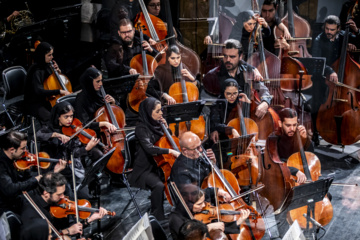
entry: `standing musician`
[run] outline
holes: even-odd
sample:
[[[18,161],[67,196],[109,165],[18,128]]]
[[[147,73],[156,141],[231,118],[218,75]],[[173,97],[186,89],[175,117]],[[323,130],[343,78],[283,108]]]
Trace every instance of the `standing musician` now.
[[[191,184],[187,184],[187,186],[182,188],[181,193],[182,194],[190,195],[190,197],[183,196],[186,205],[193,214],[202,212],[205,207],[205,193],[196,186]],[[250,210],[245,210],[241,209],[241,216],[238,220],[226,223],[220,222],[216,222],[210,223],[206,225],[209,234],[211,237],[214,233],[215,235],[214,230],[219,230],[228,234],[235,234],[240,232],[240,226],[250,214]],[[180,204],[170,213],[169,224],[171,233],[174,240],[180,239],[181,229],[182,225],[186,223],[190,218],[187,212],[185,211],[183,206]]]
[[[0,164],[0,215],[6,213],[10,227],[12,239],[18,239],[19,229],[20,223],[16,216],[18,214],[17,199],[18,195],[20,195],[22,191],[26,191],[37,188],[36,187],[42,176],[31,177],[29,172],[23,172],[22,174],[15,169],[13,164],[15,160],[20,159],[26,150],[27,142],[27,135],[28,134],[16,131],[12,131],[2,137],[1,141]]]
[[[243,58],[246,62],[248,56],[249,44],[251,38],[254,33],[254,30],[257,25],[257,23],[261,25],[262,29],[262,33],[264,37],[268,37],[271,33],[269,25],[265,20],[263,17],[259,17],[251,10],[247,10],[242,12],[241,12],[236,19],[236,23],[233,27],[229,37],[231,39],[235,39],[240,41],[243,48],[244,54]]]
[[[141,46],[152,56],[156,56],[158,52],[150,46],[150,44],[145,40],[141,43],[139,37],[135,36],[135,30],[132,21],[126,18],[120,19],[119,26],[118,35],[121,39],[115,39],[109,48],[107,54],[105,58],[106,66],[110,77],[118,77],[124,75],[133,74],[137,74],[137,70],[130,68],[130,62],[132,58],[136,55],[141,53]]]
[[[74,155],[75,175],[78,183],[85,177],[85,171],[86,165],[84,160],[87,155],[93,163],[103,155],[102,151],[97,146],[100,140],[94,137],[90,140],[88,144],[84,145],[76,138],[72,139],[71,145],[69,143],[70,137],[65,135],[62,131],[62,127],[68,127],[72,124],[74,117],[74,107],[69,103],[65,101],[56,104],[51,111],[51,118],[50,122],[39,129],[37,133],[37,137],[41,145],[41,149],[45,149],[50,156],[55,158],[70,159],[71,151]],[[72,182],[72,176],[71,169],[67,167],[62,173],[67,178],[68,182]],[[87,185],[78,193],[81,198],[86,198],[89,196],[87,192]],[[107,121],[106,122],[94,123],[90,124],[90,127],[99,128],[103,124],[108,125]]]
[[[43,178],[39,182],[39,186],[33,191],[29,193],[30,196],[35,203],[51,223],[55,223],[55,227],[60,230],[62,234],[70,236],[80,233],[81,235],[83,232],[83,228],[87,226],[92,222],[102,218],[107,214],[107,210],[101,207],[99,208],[99,212],[95,212],[87,219],[82,223],[75,223],[73,218],[69,218],[65,220],[67,226],[61,226],[61,223],[57,224],[57,222],[52,216],[50,212],[50,207],[56,205],[60,200],[64,199],[65,195],[64,196],[66,182],[66,178],[59,173],[50,172],[45,174]],[[35,220],[41,218],[40,216],[29,202],[25,199],[23,199],[21,218],[22,222],[31,225],[30,231],[33,232],[39,231],[38,230]]]
[[[24,94],[25,110],[26,108],[27,113],[36,117],[43,124],[50,120],[50,114],[51,106],[49,102],[45,99],[54,95],[67,95],[71,93],[61,89],[55,90],[45,90],[43,84],[46,79],[53,73],[50,67],[50,62],[52,61],[54,52],[53,48],[50,44],[46,42],[41,42],[37,47],[35,51],[34,58],[34,64],[29,68],[25,85],[26,90]],[[53,60],[55,71],[61,72],[56,63]]]
[[[246,63],[242,59],[243,53],[243,49],[241,43],[237,40],[233,39],[229,39],[224,43],[225,47],[223,48],[222,53],[224,57],[221,65],[213,69],[206,74],[203,81],[208,81],[214,84],[218,84],[218,86],[222,86],[225,80],[229,78],[234,78],[238,83],[240,92],[244,92],[246,84],[244,74],[250,72],[253,76],[254,81],[253,86],[258,92],[260,99],[261,103],[257,107],[255,115],[261,119],[266,113],[271,102],[272,97],[270,94],[268,89],[261,80],[263,79],[258,70],[254,67]]]
[[[166,63],[158,66],[154,73],[154,79],[151,80],[147,89],[147,93],[148,93],[154,97],[158,98],[159,100],[163,99],[169,105],[177,103],[174,98],[168,95],[169,89],[172,84],[176,81],[179,81],[178,77],[184,78],[187,81],[191,82],[195,82],[196,80],[187,67],[182,63],[181,58],[181,54],[179,49],[176,45],[172,45],[167,48],[166,53]],[[177,76],[178,73],[181,76]]]
[[[290,33],[287,27],[282,23],[280,17],[276,16],[276,12],[278,7],[278,4],[276,0],[265,0],[262,6],[261,13],[261,17],[263,17],[270,27],[270,35],[266,37],[264,35],[264,46],[267,50],[276,55],[278,55],[278,51],[275,48],[275,44],[276,40],[274,34],[274,28],[275,26],[282,31],[283,31],[283,38],[286,39],[290,39],[291,37]],[[279,41],[281,42],[280,38]]]
[[[129,180],[131,185],[144,189],[149,187],[151,190],[151,212],[159,221],[164,220],[164,211],[163,207],[164,193],[164,185],[157,173],[157,166],[153,156],[165,154],[170,154],[176,157],[180,156],[180,153],[172,149],[161,148],[153,145],[164,135],[160,124],[160,120],[167,128],[166,120],[162,117],[163,113],[161,109],[161,102],[155,98],[149,97],[142,101],[139,108],[139,121],[136,126],[135,135],[139,143],[135,154],[135,158],[133,172]]]

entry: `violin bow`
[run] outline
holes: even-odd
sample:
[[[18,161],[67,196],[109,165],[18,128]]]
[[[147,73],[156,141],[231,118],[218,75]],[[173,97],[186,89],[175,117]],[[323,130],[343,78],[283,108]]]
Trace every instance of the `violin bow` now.
[[[83,130],[87,127],[93,122],[100,117],[103,113],[103,112],[101,113],[95,117],[95,118],[90,121],[77,131],[70,137],[68,142],[81,132]]]
[[[25,198],[36,211],[42,218],[42,219],[46,220],[48,224],[52,230],[56,235],[59,239],[65,239],[62,235],[53,225],[44,214],[39,208],[30,196],[26,191],[23,191],[22,194],[23,194]]]
[[[38,152],[37,141],[36,133],[35,128],[35,117],[32,117],[32,126],[34,138],[35,152],[37,159],[37,165],[38,171],[38,175],[41,175],[40,170],[40,164]]]
[[[76,223],[79,223],[80,221],[79,215],[78,200],[76,189],[76,185],[75,172],[74,162],[73,155],[73,151],[70,156],[71,158],[72,177],[73,181],[74,198],[75,210]],[[81,235],[80,236],[81,238]]]
[[[187,205],[186,205],[185,201],[181,195],[181,194],[178,188],[177,189],[177,185],[172,181],[170,181],[170,185],[174,191],[174,192],[178,198],[180,202],[183,206],[187,213],[191,220],[192,219],[194,218],[194,217]]]

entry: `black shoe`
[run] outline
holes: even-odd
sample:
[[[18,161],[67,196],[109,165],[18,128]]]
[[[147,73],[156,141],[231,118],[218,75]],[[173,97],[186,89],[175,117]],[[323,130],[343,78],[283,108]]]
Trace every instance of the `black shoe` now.
[[[319,146],[320,145],[319,134],[318,132],[314,132],[312,138],[313,143],[314,141],[315,146]]]

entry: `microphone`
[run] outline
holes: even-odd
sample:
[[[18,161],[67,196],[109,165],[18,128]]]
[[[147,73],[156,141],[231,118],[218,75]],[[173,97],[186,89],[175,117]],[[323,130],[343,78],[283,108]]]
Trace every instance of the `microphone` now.
[[[323,226],[321,224],[311,217],[309,217],[310,221],[319,228],[323,228]],[[304,213],[303,215],[306,219],[307,218],[307,214]]]

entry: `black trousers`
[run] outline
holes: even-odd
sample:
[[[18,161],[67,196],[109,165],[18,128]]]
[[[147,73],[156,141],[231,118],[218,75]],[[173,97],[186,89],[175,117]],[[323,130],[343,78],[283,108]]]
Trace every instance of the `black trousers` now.
[[[164,184],[156,173],[151,172],[147,176],[143,176],[145,177],[146,187],[150,188],[151,192],[151,197],[150,195],[151,203],[151,214],[158,220],[164,220],[164,210],[163,206],[164,198]]]

